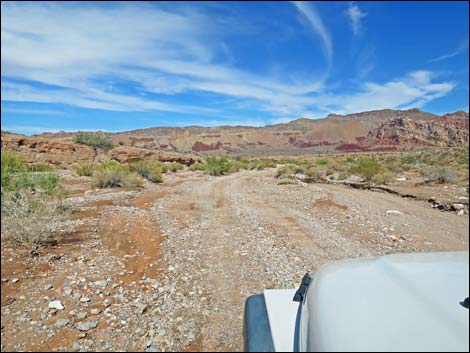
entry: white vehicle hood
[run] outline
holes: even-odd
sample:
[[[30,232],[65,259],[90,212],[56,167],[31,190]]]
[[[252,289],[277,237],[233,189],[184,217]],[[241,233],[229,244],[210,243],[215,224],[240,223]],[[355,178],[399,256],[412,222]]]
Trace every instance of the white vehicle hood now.
[[[469,252],[452,252],[450,253],[428,253],[392,255],[376,258],[334,262],[323,267],[316,273],[313,281],[308,290],[306,300],[303,306],[300,328],[300,346],[302,351],[469,351],[469,311],[460,304],[469,294]]]

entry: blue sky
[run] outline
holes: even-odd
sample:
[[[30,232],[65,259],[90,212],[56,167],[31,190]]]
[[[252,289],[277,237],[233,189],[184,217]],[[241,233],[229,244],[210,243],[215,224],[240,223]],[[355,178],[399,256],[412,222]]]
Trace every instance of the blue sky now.
[[[468,110],[469,102],[468,2],[327,2],[118,2],[114,3],[84,2],[1,2],[1,104],[2,130],[31,134],[47,131],[101,130],[118,131],[155,126],[220,125],[263,125],[289,121],[300,117],[321,118],[330,113],[344,114],[383,108],[407,109],[413,107],[439,114],[459,110]]]

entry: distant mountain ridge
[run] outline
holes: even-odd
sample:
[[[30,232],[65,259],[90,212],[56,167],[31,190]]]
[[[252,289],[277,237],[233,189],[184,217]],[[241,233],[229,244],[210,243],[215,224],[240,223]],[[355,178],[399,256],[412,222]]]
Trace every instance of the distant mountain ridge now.
[[[114,142],[137,147],[182,152],[210,152],[215,151],[232,153],[312,151],[369,151],[394,150],[411,146],[459,146],[468,145],[469,137],[469,113],[460,111],[440,116],[414,108],[407,110],[384,109],[344,115],[331,114],[322,119],[311,119],[301,118],[288,122],[261,127],[241,126],[229,126],[207,127],[196,126],[180,127],[155,127],[115,133],[106,133]],[[72,138],[73,133],[42,133],[41,137],[66,140]]]

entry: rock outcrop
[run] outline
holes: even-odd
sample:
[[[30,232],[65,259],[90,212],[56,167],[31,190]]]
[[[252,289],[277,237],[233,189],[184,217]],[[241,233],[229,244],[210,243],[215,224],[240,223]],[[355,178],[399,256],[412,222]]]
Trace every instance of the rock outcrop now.
[[[68,141],[37,137],[28,137],[23,135],[1,132],[1,146],[2,150],[8,150],[17,152],[23,155],[28,162],[33,163],[39,162],[52,164],[64,168],[69,167],[78,162],[86,162],[110,160],[115,160],[121,162],[127,162],[144,158],[151,158],[165,162],[177,162],[189,165],[202,159],[196,155],[154,150],[125,146],[119,146],[106,151],[98,151],[97,153],[89,146]]]
[[[361,142],[363,146],[379,145],[386,146],[392,145],[399,146],[435,146],[450,147],[467,146],[469,142],[469,113],[461,112],[451,114],[447,114],[435,120],[427,121],[416,121],[406,116],[393,119],[383,124],[378,128],[370,131],[365,140]]]

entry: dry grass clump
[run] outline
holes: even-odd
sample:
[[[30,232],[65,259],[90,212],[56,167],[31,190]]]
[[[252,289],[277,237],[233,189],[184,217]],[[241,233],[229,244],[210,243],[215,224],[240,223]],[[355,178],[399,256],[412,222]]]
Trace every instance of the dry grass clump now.
[[[113,161],[105,161],[100,164],[96,169],[93,174],[94,184],[95,187],[102,188],[121,187],[126,188],[137,187],[142,186],[142,180],[137,172],[131,171],[129,165],[121,164],[117,162]]]
[[[142,177],[152,182],[156,183],[160,183],[163,181],[162,172],[163,174],[163,169],[162,165],[158,162],[154,160],[150,159],[146,159],[140,161],[134,162],[129,164],[129,171],[138,173]]]
[[[21,244],[38,245],[54,245],[61,240],[62,232],[60,226],[65,217],[65,212],[61,200],[46,198],[39,195],[34,195],[27,191],[24,190],[16,192],[9,192],[2,195],[2,205],[1,218],[2,238],[6,240]]]
[[[176,172],[184,169],[184,165],[180,163],[176,162],[171,162],[173,163],[164,163],[162,167],[163,167],[163,173],[165,173],[168,171],[172,172]]]
[[[206,163],[196,162],[189,167],[189,170],[194,171],[205,171],[207,169],[207,165]]]
[[[85,162],[81,162],[76,164],[74,169],[76,173],[80,176],[92,176],[95,170],[96,170],[97,164],[93,163]]]
[[[36,246],[43,244],[56,244],[61,235],[60,224],[63,220],[65,212],[61,202],[66,193],[64,189],[59,185],[60,179],[58,173],[52,172],[53,168],[46,164],[29,164],[25,162],[22,156],[12,152],[2,151],[1,156],[1,228],[2,240],[23,244],[28,244]]]

